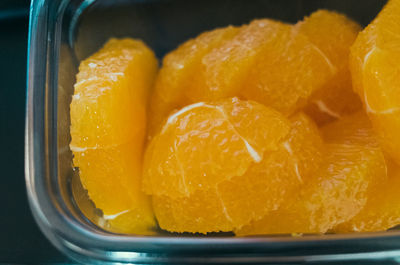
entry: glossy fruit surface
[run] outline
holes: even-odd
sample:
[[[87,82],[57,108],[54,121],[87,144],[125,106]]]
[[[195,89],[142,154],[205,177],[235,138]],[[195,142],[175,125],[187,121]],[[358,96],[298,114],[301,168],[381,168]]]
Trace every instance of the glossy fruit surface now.
[[[399,63],[400,57],[400,25],[398,22],[400,18],[400,0],[390,0],[373,22],[369,25],[360,33],[351,49],[350,64],[353,79],[354,89],[360,96],[363,101],[365,109],[372,122],[374,127],[380,138],[383,147],[393,160],[400,164],[400,81],[399,77],[400,73],[400,67]]]
[[[211,185],[206,186],[200,183],[201,187],[192,193],[177,198],[167,195],[153,196],[153,203],[156,216],[161,228],[169,231],[180,232],[198,232],[202,233],[224,231],[231,231],[247,224],[251,221],[259,219],[269,212],[276,209],[293,195],[316,170],[321,160],[322,139],[316,126],[310,118],[301,113],[288,120],[281,115],[282,120],[290,124],[290,131],[282,138],[277,137],[276,134],[265,138],[268,142],[277,141],[276,148],[265,151],[260,161],[252,161],[242,175],[237,174],[231,178],[219,182],[214,178],[215,182]],[[221,166],[230,167],[227,163],[237,164],[230,155],[231,159]],[[272,119],[268,123],[271,127],[275,126]],[[202,174],[194,174],[191,178],[197,177]],[[249,130],[252,127],[243,127]],[[200,164],[198,161],[191,164]],[[263,106],[260,110],[267,109]],[[203,150],[207,148],[199,148]]]
[[[144,189],[148,194],[157,195],[164,195],[174,198],[188,196],[197,190],[207,190],[222,182],[244,174],[252,163],[259,163],[263,159],[265,151],[272,151],[277,149],[280,142],[289,133],[290,127],[289,121],[279,113],[258,103],[250,101],[242,101],[235,98],[209,103],[202,102],[187,106],[176,112],[169,117],[159,134],[154,137],[147,148],[144,161]]]
[[[349,73],[347,67],[349,48],[360,28],[355,22],[337,13],[323,10],[315,13],[296,25],[292,25],[269,19],[258,19],[240,27],[228,27],[204,33],[180,46],[165,57],[160,73],[157,78],[154,93],[151,101],[150,122],[150,137],[157,133],[165,119],[174,111],[188,105],[203,101],[212,101],[235,96],[256,101],[281,112],[287,116],[308,105],[318,104],[308,111],[320,123],[329,121],[333,113],[350,113],[361,107],[358,98],[352,91]],[[337,100],[340,104],[333,104]]]
[[[266,234],[319,233],[325,233],[337,225],[349,220],[362,210],[367,202],[367,198],[374,190],[376,186],[386,181],[386,165],[383,154],[379,147],[368,119],[363,113],[357,113],[329,125],[322,130],[326,142],[325,145],[323,159],[320,167],[312,179],[310,179],[303,189],[299,191],[298,196],[286,201],[280,208],[261,219],[237,231],[237,235]]]
[[[347,232],[376,231],[383,231],[394,227],[400,223],[400,195],[399,191],[400,187],[400,170],[398,166],[389,162],[390,165],[388,169],[388,180],[378,184],[374,189],[374,192],[370,193],[367,199],[367,202],[365,206],[358,214],[348,221],[339,225],[333,229],[336,233]]]
[[[153,53],[143,42],[130,39],[111,39],[104,47],[87,59],[81,62],[74,93],[71,104],[71,125],[70,129],[71,139],[70,148],[74,154],[73,163],[79,170],[80,179],[90,198],[103,213],[105,219],[109,221],[112,230],[127,233],[147,233],[148,229],[155,226],[155,222],[149,198],[141,191],[141,175],[143,146],[146,128],[146,114],[147,100],[157,69],[157,61]]]
[[[335,71],[335,75],[313,94],[310,98],[306,108],[306,113],[310,115],[319,125],[322,125],[346,115],[356,112],[362,108],[361,102],[357,94],[353,92],[351,78],[348,63],[350,48],[361,29],[360,25],[344,15],[335,12],[324,10],[318,10],[302,21],[297,23],[295,27],[302,33],[306,35],[308,38],[325,57],[327,61]]]

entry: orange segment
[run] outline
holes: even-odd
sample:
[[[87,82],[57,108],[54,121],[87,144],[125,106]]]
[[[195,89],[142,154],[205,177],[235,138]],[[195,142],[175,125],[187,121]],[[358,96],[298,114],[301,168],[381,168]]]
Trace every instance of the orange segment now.
[[[287,137],[280,142],[279,148],[275,151],[265,152],[263,160],[259,163],[253,164],[243,176],[234,178],[229,182],[221,183],[218,187],[218,191],[226,208],[226,211],[232,220],[235,229],[239,229],[253,220],[258,220],[264,216],[269,212],[278,208],[281,204],[290,199],[303,184],[308,182],[308,180],[315,172],[321,162],[322,140],[319,132],[316,126],[312,120],[301,112],[290,119],[291,125],[291,129]]]
[[[302,21],[297,23],[295,26],[301,33],[305,34],[308,38],[321,52],[325,56],[327,61],[332,67],[338,71],[342,70],[348,66],[348,59],[350,51],[350,47],[356,39],[358,33],[361,29],[360,25],[346,16],[333,11],[323,10],[318,10]]]
[[[279,141],[289,133],[289,122],[278,113],[254,102],[248,101],[241,101],[235,98],[213,103],[206,103],[202,102],[190,105],[169,116],[160,133],[154,137],[146,150],[144,164],[144,189],[148,194],[159,195],[165,195],[175,198],[189,195],[196,190],[212,188],[224,180],[228,180],[235,176],[243,175],[252,162],[260,162],[265,151],[277,149]],[[246,123],[246,128],[238,127]]]
[[[128,143],[108,148],[90,149],[82,150],[78,152],[74,151],[74,156],[73,160],[74,166],[79,167],[79,173],[82,184],[88,191],[90,199],[95,203],[96,207],[102,210],[104,219],[108,222],[107,226],[111,231],[129,233],[147,233],[149,228],[155,227],[155,223],[149,198],[141,191],[141,152],[138,152],[137,147],[133,141]]]
[[[373,124],[376,131],[380,137],[383,147],[397,163],[400,163],[400,139],[398,136],[400,132],[400,82],[398,77],[400,73],[400,67],[398,63],[400,59],[400,26],[398,22],[400,18],[400,0],[390,0],[374,21],[360,33],[356,41],[351,49],[350,64],[353,79],[354,89],[360,96],[363,101],[366,110]]]
[[[321,50],[308,40],[307,36],[291,25],[267,19],[253,20],[249,25],[245,25],[239,28],[228,27],[205,33],[193,40],[189,41],[168,55],[157,79],[151,106],[151,128],[150,133],[152,137],[161,126],[163,120],[169,115],[172,110],[201,101],[212,101],[234,96],[239,96],[262,103],[266,106],[270,106],[286,114],[290,114],[305,105],[308,98],[312,93],[326,83],[337,72]]]
[[[211,188],[198,190],[186,197],[173,199],[167,196],[154,196],[153,203],[157,219],[161,228],[169,231],[180,232],[197,232],[202,233],[222,231],[231,231],[239,228],[253,220],[259,219],[270,211],[277,209],[284,200],[289,197],[305,182],[311,177],[320,163],[322,143],[318,130],[313,122],[305,114],[297,114],[291,120],[291,129],[288,135],[279,142],[278,150],[265,152],[262,162],[252,163],[244,175],[234,177],[229,180],[225,180]]]
[[[150,124],[149,129],[150,135],[154,135],[161,125],[164,120],[173,110],[178,109],[187,105],[201,100],[193,100],[192,87],[197,86],[196,81],[194,81],[205,77],[200,77],[201,61],[204,56],[214,48],[219,46],[224,42],[234,37],[237,33],[239,29],[231,26],[222,29],[218,29],[200,34],[197,38],[189,40],[165,56],[162,67],[155,82],[154,92],[151,99],[150,110]]]
[[[114,216],[109,222],[115,231],[120,231],[130,233],[146,233],[146,229],[155,226],[154,220],[149,199],[141,190],[141,165],[144,139],[146,127],[146,111],[148,94],[157,70],[157,61],[152,51],[143,42],[130,39],[111,39],[102,49],[81,63],[71,104],[71,142],[70,147],[74,154],[73,165],[79,168],[81,181],[95,205],[103,211],[105,217]],[[118,226],[123,223],[123,227]]]
[[[349,72],[345,73],[342,72],[337,74],[322,88],[315,92],[314,92],[304,110],[304,112],[314,119],[319,126],[322,126],[337,119],[339,119],[345,115],[349,115],[362,109],[362,103],[357,94],[353,92],[351,84],[351,77]]]
[[[145,131],[146,119],[145,113],[148,95],[157,69],[157,62],[152,51],[148,49],[143,42],[129,39],[117,40],[112,38],[102,49],[84,61],[80,65],[71,106],[71,146],[79,148],[90,147],[107,147],[135,140],[141,145]]]
[[[131,142],[123,145],[118,145],[114,147],[97,149],[82,149],[79,151],[73,148],[74,156],[73,161],[75,166],[79,167],[79,173],[82,184],[88,191],[89,197],[95,202],[96,206],[101,209],[107,214],[114,214],[126,210],[131,204],[134,198],[138,196],[138,189],[137,184],[140,180],[134,177],[140,175],[140,158],[135,150],[135,144]],[[121,196],[116,196],[115,190],[121,190]],[[126,176],[132,175],[131,178]],[[132,191],[136,189],[136,192]]]
[[[154,215],[151,203],[151,200],[149,204],[149,198],[143,196],[136,199],[142,203],[139,207],[135,206],[130,209],[120,212],[116,214],[103,216],[102,220],[106,221],[104,222],[104,228],[112,232],[124,234],[151,235],[155,235],[157,226]]]
[[[297,233],[324,233],[338,224],[349,220],[362,210],[366,203],[366,196],[373,190],[374,186],[386,180],[386,166],[382,152],[377,146],[367,118],[363,118],[363,122],[358,123],[360,127],[353,126],[360,118],[360,114],[356,114],[347,118],[343,122],[339,120],[323,130],[327,142],[321,166],[314,177],[310,179],[306,187],[300,191],[298,196],[294,196],[277,210],[270,213],[260,220],[254,222],[240,230],[236,231],[237,235]],[[371,142],[368,145],[363,137],[360,138],[356,135],[367,135]]]
[[[351,84],[351,76],[349,72],[344,73],[342,72],[337,74],[322,88],[315,92],[310,98],[309,102],[303,111],[311,116],[320,127],[326,124],[342,117],[345,115],[349,115],[362,109],[362,104],[358,95],[353,92]]]
[[[289,159],[292,166],[288,166],[289,170],[294,170],[297,176],[302,182],[307,183],[310,177],[319,167],[322,160],[323,141],[322,141],[319,130],[313,121],[308,116],[303,113],[298,113],[290,118],[292,125],[290,135],[287,141],[283,142],[283,146],[289,154]]]
[[[153,208],[160,228],[172,232],[184,233],[183,232],[201,233],[205,234],[209,232],[229,231],[233,231],[233,225],[230,216],[226,213],[226,209],[220,196],[215,190],[206,191],[202,190],[197,190],[188,197],[174,199],[167,196],[153,196]]]
[[[385,151],[391,155],[393,159],[400,163],[400,141],[399,137],[400,129],[400,81],[398,77],[400,73],[400,68],[397,63],[400,57],[395,57],[389,52],[383,52],[375,51],[370,54],[364,66],[363,77],[364,101],[366,110],[372,121],[377,132],[381,138],[381,141]]]
[[[358,24],[345,16],[335,12],[324,10],[319,10],[295,25],[299,31],[307,36],[312,43],[319,49],[331,66],[337,73],[310,97],[310,101],[306,108],[306,113],[310,115],[317,123],[321,125],[347,114],[355,112],[361,108],[361,102],[358,96],[353,92],[352,88],[350,72],[348,68],[348,59],[350,51],[350,47],[356,39],[357,35],[361,28]]]
[[[372,130],[372,126],[370,121],[368,117],[364,112],[360,111],[351,115],[345,116],[339,120],[331,123],[322,127],[322,131],[323,135],[325,141],[329,143],[334,142],[338,142],[338,138],[342,144],[352,145],[356,144],[357,145],[365,146],[375,148],[380,148],[378,140],[376,134]]]
[[[400,170],[397,165],[393,165],[393,169],[389,167],[389,173],[388,180],[375,186],[375,191],[368,196],[366,207],[350,220],[344,223],[339,225],[335,228],[335,232],[349,232],[372,231],[383,231],[400,224]]]
[[[258,57],[265,52],[267,47],[272,48],[278,43],[283,44],[287,35],[290,32],[291,26],[280,22],[268,19],[253,20],[249,25],[242,26],[237,34],[233,39],[226,41],[219,47],[206,54],[202,60],[204,75],[203,80],[199,80],[201,83],[194,92],[195,98],[204,97],[212,99],[238,95],[248,81],[248,76],[252,68],[254,68]],[[256,100],[254,97],[250,99]]]
[[[265,34],[265,40],[260,48],[255,61],[251,66],[251,70],[242,89],[241,93],[245,98],[255,100],[267,106],[270,106],[286,114],[291,114],[296,110],[304,106],[309,96],[335,74],[336,70],[326,58],[326,56],[303,34],[295,27],[288,25],[282,24],[272,32],[267,32],[265,29],[271,27],[263,20],[252,22],[258,25],[258,29],[259,34]]]

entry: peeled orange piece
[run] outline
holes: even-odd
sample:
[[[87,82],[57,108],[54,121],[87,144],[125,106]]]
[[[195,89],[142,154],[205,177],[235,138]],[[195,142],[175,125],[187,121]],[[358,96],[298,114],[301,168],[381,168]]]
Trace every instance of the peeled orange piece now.
[[[375,20],[360,33],[351,49],[350,64],[355,91],[359,94],[376,131],[380,137],[384,150],[390,154],[391,158],[400,164],[400,81],[399,77],[400,73],[400,26],[398,22],[400,19],[400,0],[389,0],[387,4],[379,14]]]
[[[284,138],[279,140],[278,149],[265,152],[261,161],[254,161],[243,175],[238,175],[219,183],[215,183],[213,187],[197,190],[188,196],[179,198],[172,198],[168,196],[153,196],[153,202],[154,209],[160,227],[168,231],[181,232],[197,232],[202,233],[224,231],[230,231],[238,229],[254,220],[258,220],[269,212],[278,208],[286,199],[295,194],[297,189],[312,176],[320,163],[322,142],[319,132],[312,120],[303,114],[296,114],[290,121],[290,131]],[[272,136],[265,141],[275,141]],[[247,127],[238,127],[243,129]],[[270,122],[271,128],[273,123]]]
[[[309,39],[321,53],[336,74],[330,79],[320,88],[316,90],[310,98],[305,112],[310,115],[320,126],[330,121],[355,112],[362,108],[361,102],[357,94],[353,92],[352,87],[351,77],[348,65],[350,48],[356,38],[358,33],[361,29],[360,25],[343,15],[332,11],[322,10],[318,10],[310,16],[305,18],[304,21],[297,23],[295,27]]]
[[[260,45],[254,62],[250,65],[251,69],[247,77],[240,94],[245,98],[255,100],[267,106],[269,106],[287,115],[305,106],[308,99],[311,94],[325,84],[336,72],[324,54],[302,33],[295,27],[291,25],[283,24],[268,31],[272,22],[268,20],[256,20],[251,23],[249,27],[253,25],[254,31],[263,36],[264,40]]]
[[[299,191],[298,195],[287,201],[278,209],[268,214],[260,220],[253,222],[249,225],[236,231],[236,235],[303,233],[324,233],[341,223],[348,221],[359,213],[366,205],[368,195],[375,191],[375,186],[386,181],[386,165],[383,154],[378,145],[367,117],[360,112],[351,116],[346,117],[323,128],[323,132],[326,143],[321,165],[314,177],[309,179],[304,188]]]
[[[378,184],[375,188],[373,193],[368,196],[366,205],[358,214],[348,221],[335,227],[334,232],[349,232],[372,231],[383,231],[392,228],[400,223],[400,168],[396,165],[392,164],[388,171],[388,180]]]
[[[162,129],[152,140],[146,150],[144,162],[144,189],[148,194],[157,195],[164,195],[174,198],[188,196],[197,190],[206,190],[210,188],[215,188],[218,183],[244,174],[252,163],[257,163],[262,161],[264,153],[271,150],[276,150],[280,141],[288,134],[290,127],[289,121],[277,112],[253,101],[242,101],[235,98],[231,98],[220,101],[208,103],[202,102],[187,106],[169,116]]]
[[[197,38],[192,39],[186,42],[173,51],[166,55],[163,60],[163,64],[156,80],[153,94],[151,99],[150,110],[149,131],[150,135],[154,135],[159,128],[166,117],[174,110],[202,100],[203,99],[196,99],[192,91],[197,90],[193,87],[199,87],[198,80],[206,78],[201,75],[202,61],[203,57],[213,49],[228,40],[232,39],[237,33],[239,29],[231,26],[224,28],[218,29],[200,34]]]
[[[104,217],[113,231],[129,233],[147,233],[149,228],[154,227],[155,223],[149,198],[141,190],[141,167],[143,148],[146,126],[146,111],[148,95],[157,71],[157,61],[153,53],[143,42],[130,39],[111,39],[104,47],[81,63],[70,108],[71,125],[70,129],[71,137],[70,148],[74,154],[73,163],[79,170],[81,181],[89,196],[96,206],[103,211]]]
[[[310,95],[323,86],[336,74],[337,70],[327,57],[308,37],[305,30],[304,35],[298,27],[268,19],[259,19],[239,28],[229,27],[204,33],[194,39],[187,42],[167,55],[157,79],[151,103],[150,130],[151,137],[160,129],[162,123],[171,112],[184,106],[203,101],[212,101],[235,96],[259,102],[288,115],[305,106]]]

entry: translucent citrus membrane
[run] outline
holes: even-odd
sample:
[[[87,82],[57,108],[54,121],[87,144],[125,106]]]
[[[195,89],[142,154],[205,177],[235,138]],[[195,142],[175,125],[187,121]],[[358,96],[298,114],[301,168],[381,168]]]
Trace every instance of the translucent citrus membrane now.
[[[89,148],[108,147],[136,140],[142,146],[146,125],[146,112],[147,100],[157,69],[157,61],[153,53],[143,42],[130,39],[111,39],[103,48],[85,60],[81,62],[78,73],[71,104],[71,148]]]

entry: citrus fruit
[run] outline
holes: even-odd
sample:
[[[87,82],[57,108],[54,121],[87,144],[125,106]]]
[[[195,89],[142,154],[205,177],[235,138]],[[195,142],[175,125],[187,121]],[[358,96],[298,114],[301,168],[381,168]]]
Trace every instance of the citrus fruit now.
[[[324,233],[341,223],[349,220],[362,210],[366,203],[368,194],[372,192],[376,185],[386,180],[386,166],[383,154],[378,145],[367,117],[361,113],[357,113],[341,119],[324,127],[322,131],[326,142],[320,167],[314,175],[297,195],[286,201],[276,210],[268,214],[261,219],[250,224],[236,231],[236,235],[303,233]]]
[[[205,33],[194,39],[189,41],[167,55],[156,81],[154,93],[151,101],[150,130],[151,137],[160,129],[162,123],[171,112],[184,106],[203,101],[212,101],[235,96],[260,102],[288,115],[305,106],[308,98],[313,92],[321,87],[337,73],[336,69],[319,48],[310,41],[306,34],[301,33],[298,27],[268,19],[259,19],[238,28],[229,27]]]
[[[400,18],[400,0],[390,0],[373,22],[369,25],[360,33],[351,49],[350,62],[350,67],[355,91],[359,94],[364,104],[366,112],[367,112],[379,137],[384,150],[398,163],[400,163],[400,137],[398,137],[400,130],[400,78],[399,80],[400,67],[399,63],[400,57],[400,26],[398,22]]]
[[[79,173],[82,184],[88,191],[89,197],[94,203],[96,207],[102,210],[103,214],[103,219],[107,221],[104,227],[113,232],[146,234],[151,233],[150,229],[155,227],[155,222],[149,198],[140,190],[141,184],[141,154],[137,149],[136,142],[128,142],[128,143],[107,148],[89,149],[77,151],[73,149],[74,156],[73,160],[74,166],[79,168]]]
[[[344,116],[354,113],[362,109],[362,103],[357,94],[352,91],[351,81],[351,77],[349,73],[343,73],[340,79],[335,80],[340,74],[335,75],[331,82],[329,82],[321,89],[313,93],[303,111],[311,117],[320,127],[335,120],[339,119]]]
[[[153,53],[143,42],[130,39],[111,39],[98,51],[80,64],[70,109],[71,124],[70,128],[71,138],[70,148],[74,154],[73,165],[78,168],[82,184],[97,207],[103,211],[104,216],[117,231],[133,233],[145,233],[145,230],[155,225],[149,198],[141,190],[141,167],[143,148],[146,126],[146,111],[148,95],[157,71],[157,61]],[[129,225],[126,225],[126,218],[130,218]],[[123,223],[123,227],[118,226]]]
[[[191,93],[193,86],[196,86],[195,79],[199,79],[200,68],[202,67],[201,61],[205,54],[225,41],[233,38],[237,33],[239,29],[235,27],[229,26],[229,27],[218,29],[200,34],[198,37],[190,40],[181,45],[175,50],[166,55],[163,60],[162,67],[156,79],[153,94],[151,98],[149,126],[149,134],[154,135],[161,124],[171,111],[175,110],[200,100],[196,100]]]
[[[368,196],[366,205],[358,214],[348,221],[335,227],[334,232],[350,232],[373,231],[383,231],[400,224],[400,195],[399,191],[400,187],[400,168],[392,163],[392,165],[388,167],[388,180],[376,185],[375,191]]]
[[[322,10],[318,10],[302,21],[297,23],[295,27],[308,38],[325,57],[327,61],[336,72],[334,76],[330,79],[320,88],[313,93],[305,110],[320,126],[344,115],[353,113],[362,108],[361,102],[357,94],[353,92],[352,88],[351,77],[348,65],[348,60],[351,46],[355,40],[361,28],[356,22],[341,14],[332,11]]]
[[[261,162],[265,151],[278,149],[278,142],[288,134],[290,127],[289,122],[277,112],[252,101],[241,101],[234,97],[220,101],[208,103],[200,102],[185,107],[169,116],[162,129],[152,140],[146,150],[144,162],[144,189],[148,194],[157,195],[166,195],[170,197],[178,197],[187,196],[196,190],[213,188],[223,180],[228,180],[235,176],[243,175],[252,162]]]
[[[285,198],[292,196],[296,191],[314,172],[320,163],[322,140],[314,122],[301,112],[290,119],[290,131],[285,137],[280,139],[277,149],[266,151],[261,161],[252,163],[243,175],[238,175],[215,184],[211,187],[197,190],[188,196],[176,198],[168,196],[153,196],[153,206],[160,227],[168,231],[181,232],[197,232],[202,233],[224,231],[231,231],[239,228],[254,220],[259,219],[269,212],[278,208],[280,204],[284,202]],[[275,140],[267,137],[268,141]]]
[[[251,22],[259,27],[255,31],[264,36],[265,41],[263,41],[255,60],[252,64],[248,75],[241,91],[241,95],[245,98],[255,100],[267,106],[270,106],[283,113],[288,115],[300,108],[304,107],[309,96],[323,85],[336,73],[336,69],[332,66],[325,56],[298,28],[291,25],[283,24],[272,32],[267,32],[265,29],[271,27],[267,24],[268,20],[258,20]]]

